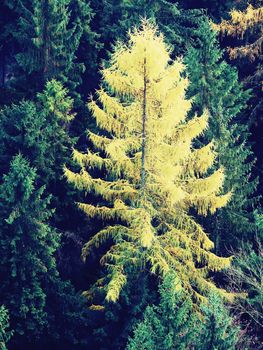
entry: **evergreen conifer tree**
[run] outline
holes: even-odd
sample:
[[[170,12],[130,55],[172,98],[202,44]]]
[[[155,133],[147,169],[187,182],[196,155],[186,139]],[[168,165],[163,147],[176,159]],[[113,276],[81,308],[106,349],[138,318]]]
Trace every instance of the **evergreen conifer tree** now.
[[[202,315],[198,315],[203,319],[198,319],[194,312],[193,305],[186,295],[176,277],[172,275],[167,275],[160,289],[160,304],[157,306],[148,306],[145,311],[143,320],[135,327],[133,336],[129,339],[126,350],[134,350],[138,349],[147,350],[170,350],[174,349],[183,350],[187,349],[204,350],[235,350],[238,340],[239,327],[233,325],[233,321],[218,294],[209,294],[208,302],[201,305],[201,311]]]
[[[13,66],[14,78],[10,82],[12,87],[26,97],[32,97],[36,91],[41,91],[48,80],[56,79],[69,88],[72,94],[81,81],[80,75],[83,73],[84,65],[76,62],[76,54],[83,31],[82,24],[78,18],[71,19],[69,7],[71,0],[18,0],[20,1],[10,2],[9,6],[18,16],[17,20],[14,24],[13,33],[14,38],[17,44],[17,52],[15,56],[17,64]]]
[[[169,0],[136,0],[131,2],[120,0],[108,1],[104,0],[102,1],[92,0],[91,3],[96,13],[95,19],[100,39],[105,45],[105,49],[110,49],[110,44],[112,44],[118,39],[126,39],[128,30],[135,25],[139,25],[142,17],[151,19],[152,22],[157,23],[160,29],[164,34],[167,40],[173,47],[173,53],[178,55],[183,53],[187,44],[191,39],[193,33],[193,29],[196,29],[202,17],[201,11],[197,10],[182,10],[176,2]]]
[[[73,100],[67,96],[67,90],[63,88],[60,82],[53,80],[47,83],[44,91],[38,94],[36,102],[28,101],[23,101],[19,103],[4,107],[0,112],[0,168],[3,175],[8,169],[8,165],[12,157],[20,152],[29,159],[32,165],[36,167],[41,178],[41,182],[47,185],[51,182],[57,182],[62,174],[63,165],[69,158],[71,149],[73,142],[68,133],[69,123],[74,117],[72,110]]]
[[[217,271],[229,265],[231,259],[218,257],[211,252],[213,244],[201,227],[188,212],[189,207],[195,207],[200,214],[213,213],[228,202],[230,193],[219,195],[223,184],[224,177],[222,167],[206,177],[207,171],[214,162],[215,154],[211,143],[199,149],[193,149],[192,144],[193,140],[204,132],[207,126],[208,118],[207,114],[187,120],[187,113],[191,107],[191,101],[184,98],[188,83],[187,79],[181,77],[183,66],[179,59],[170,64],[169,52],[161,36],[156,34],[156,29],[147,23],[142,23],[142,29],[131,32],[128,44],[118,44],[112,58],[110,67],[103,69],[104,85],[97,93],[98,101],[93,100],[88,104],[102,133],[95,134],[89,131],[89,141],[94,144],[95,152],[89,151],[86,155],[74,150],[73,158],[81,167],[80,173],[76,173],[66,168],[65,173],[69,181],[78,189],[93,193],[101,198],[100,206],[89,203],[79,203],[79,207],[90,217],[98,217],[105,221],[110,221],[109,225],[93,236],[83,248],[83,259],[87,257],[93,248],[112,238],[113,244],[102,257],[101,262],[109,273],[103,278],[107,301],[115,302],[126,281],[127,268],[133,266],[138,268],[147,267],[153,273],[163,276],[171,270],[175,270],[184,287],[199,302],[207,292],[217,287],[207,278],[208,271]],[[101,176],[94,176],[93,169],[102,170]]]
[[[94,294],[83,292],[88,298],[92,298],[92,303],[89,309],[92,314],[91,320],[94,336],[95,343],[94,348],[105,348],[109,350],[120,350],[124,349],[127,343],[128,336],[130,335],[140,319],[142,319],[146,307],[158,301],[158,282],[153,276],[149,276],[147,271],[139,273],[138,274],[131,265],[131,267],[127,275],[127,282],[125,288],[121,291],[118,303],[110,303],[104,302],[102,306],[95,303],[101,300],[100,289],[94,290]]]
[[[262,58],[263,30],[263,8],[261,0],[255,0],[248,5],[245,1],[246,8],[241,11],[235,8],[231,10],[227,20],[223,20],[220,24],[214,27],[219,31],[222,45],[227,47],[228,55],[231,64],[235,65],[238,69],[240,77],[246,88],[251,89],[252,93],[245,114],[247,124],[249,124],[251,133],[251,140],[257,144],[254,148],[257,159],[257,168],[261,170],[257,173],[259,174],[260,184],[258,193],[262,194],[263,184],[261,180],[262,176],[261,169],[263,164],[260,151],[263,145],[263,140],[261,131],[262,127],[263,97],[262,83],[263,81]]]
[[[238,76],[236,70],[227,64],[222,58],[222,52],[219,47],[216,34],[212,29],[208,21],[203,21],[197,32],[198,40],[195,45],[189,48],[186,58],[187,69],[191,83],[188,92],[190,97],[194,97],[193,108],[200,113],[205,109],[210,110],[209,127],[203,139],[205,143],[213,139],[218,156],[217,163],[225,169],[225,178],[224,187],[226,191],[232,191],[233,195],[227,207],[220,209],[213,218],[209,218],[207,223],[210,231],[214,234],[217,250],[237,245],[237,237],[248,238],[255,228],[253,221],[252,206],[257,199],[253,197],[258,181],[251,178],[252,167],[255,162],[251,148],[248,142],[248,128],[240,116],[244,110],[249,94],[243,90],[241,85],[238,81]]]
[[[58,246],[58,235],[45,223],[52,213],[47,208],[50,198],[42,198],[44,188],[34,189],[34,183],[36,176],[36,172],[21,155],[18,155],[12,160],[9,173],[4,176],[0,189],[1,203],[0,207],[1,225],[1,252],[2,250],[0,273],[2,282],[0,288],[1,299],[9,309],[12,324],[18,334],[30,333],[37,337],[43,330],[47,323],[47,314],[45,308],[46,297],[45,288],[47,277],[48,275],[57,274],[54,253]]]
[[[81,83],[78,89],[85,98],[96,88],[99,80],[98,76],[99,64],[99,57],[100,51],[103,45],[100,38],[99,29],[95,18],[101,14],[95,13],[94,9],[90,1],[84,0],[71,0],[69,8],[71,13],[71,21],[77,23],[82,29],[82,33],[79,44],[78,49],[76,52],[77,61],[83,63],[84,67],[81,77]]]
[[[10,314],[11,327],[15,329],[15,334],[12,340],[14,344],[24,344],[26,348],[29,344],[38,348],[39,344],[50,344],[54,343],[73,344],[77,342],[81,345],[85,339],[82,333],[87,333],[87,318],[84,301],[75,291],[70,283],[62,281],[58,273],[55,256],[55,252],[59,246],[60,236],[54,229],[49,226],[48,221],[53,212],[49,208],[50,197],[44,197],[44,186],[35,188],[36,170],[30,166],[27,160],[20,153],[12,159],[9,172],[3,178],[3,182],[0,187],[0,194],[1,202],[0,207],[1,251],[0,274],[1,279],[0,294],[1,301],[7,306]]]
[[[204,321],[201,325],[201,329],[199,331],[199,337],[197,337],[198,341],[196,343],[196,349],[201,350],[235,350],[237,345],[238,339],[239,328],[233,324],[233,320],[230,316],[221,299],[218,294],[211,294],[209,297],[208,304],[204,304],[201,308],[202,312],[204,316]]]
[[[181,285],[177,278],[173,274],[169,274],[165,277],[160,289],[160,302],[158,306],[147,306],[142,321],[138,323],[134,330],[134,335],[129,339],[126,350],[174,350],[172,349],[183,350],[188,349],[194,342],[197,335],[198,329],[196,324],[197,320],[193,310],[193,306],[190,299],[186,297]]]

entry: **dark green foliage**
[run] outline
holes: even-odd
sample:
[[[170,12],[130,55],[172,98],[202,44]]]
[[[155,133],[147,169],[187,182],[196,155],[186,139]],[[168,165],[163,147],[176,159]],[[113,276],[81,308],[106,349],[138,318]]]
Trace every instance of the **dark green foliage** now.
[[[77,294],[72,284],[68,281],[62,281],[59,276],[51,276],[46,290],[47,294],[46,310],[48,315],[48,324],[44,334],[43,333],[40,339],[41,343],[51,347],[60,348],[62,342],[64,344],[64,348],[70,350],[75,347],[78,349],[86,349],[88,340],[90,336],[91,331],[89,328],[90,321],[85,298],[83,298],[78,292]],[[36,349],[38,349],[39,344],[36,344]]]
[[[7,167],[10,161],[11,157],[20,152],[26,156],[37,169],[37,173],[41,176],[41,183],[48,185],[50,181],[58,181],[62,174],[62,167],[70,155],[73,141],[68,134],[69,121],[75,116],[71,112],[73,101],[67,96],[67,92],[58,81],[52,80],[46,84],[44,92],[38,94],[36,103],[31,101],[23,101],[18,104],[3,108],[0,112],[0,167],[2,173],[7,171]]]
[[[263,139],[261,130],[263,126],[263,91],[262,87],[263,75],[262,64],[263,66],[262,45],[263,38],[262,34],[263,26],[262,15],[259,16],[254,12],[252,16],[253,20],[249,20],[245,25],[245,15],[249,4],[252,5],[255,9],[260,8],[262,13],[263,0],[253,0],[249,1],[241,0],[239,4],[234,8],[240,8],[243,12],[241,21],[237,20],[233,21],[229,12],[223,16],[227,21],[225,24],[221,21],[220,43],[226,50],[226,55],[230,64],[237,67],[240,79],[246,88],[251,90],[251,95],[244,113],[247,125],[250,127],[251,134],[250,139],[254,144],[253,149],[257,158],[255,173],[259,176],[258,194],[262,194],[263,190],[262,173],[263,164],[262,159],[263,159],[261,151],[263,146]],[[231,31],[224,30],[226,24],[231,27]]]
[[[0,191],[1,253],[0,274],[1,278],[0,295],[1,299],[9,309],[12,326],[15,330],[14,343],[21,341],[21,335],[24,340],[38,344],[40,337],[49,334],[42,342],[47,344],[63,340],[66,344],[85,343],[83,333],[87,333],[86,326],[86,316],[84,300],[77,295],[70,283],[61,280],[58,273],[54,254],[59,246],[60,237],[58,233],[48,225],[48,220],[53,212],[48,208],[50,197],[43,197],[44,187],[35,188],[36,170],[30,167],[28,162],[19,154],[12,160],[9,173],[4,176]]]
[[[9,330],[9,317],[7,309],[2,305],[1,307],[0,305],[0,350],[7,350],[7,348],[6,346],[12,336],[13,332]]]
[[[186,45],[192,40],[193,29],[197,29],[201,16],[201,12],[196,10],[188,11],[182,11],[174,1],[166,0],[142,0],[130,1],[116,0],[110,1],[102,0],[104,1],[91,0],[92,7],[95,11],[96,15],[94,20],[96,24],[97,31],[100,35],[100,41],[103,43],[106,50],[111,48],[111,45],[119,39],[123,39],[126,37],[128,30],[135,26],[140,24],[142,17],[149,19],[156,23],[164,35],[169,44],[173,45],[172,49],[175,54],[182,54],[185,50]],[[106,58],[104,53],[102,58]]]
[[[222,58],[222,52],[219,47],[216,35],[210,27],[208,21],[204,21],[197,32],[198,40],[194,46],[190,47],[185,60],[190,80],[189,96],[194,96],[194,109],[199,112],[207,108],[210,114],[210,126],[202,142],[207,143],[213,139],[218,153],[218,165],[225,167],[225,181],[224,186],[226,191],[234,191],[231,201],[227,207],[219,210],[216,216],[207,220],[209,231],[213,233],[217,251],[238,243],[236,237],[248,239],[255,228],[251,211],[251,206],[257,201],[253,197],[258,181],[251,178],[251,172],[255,161],[248,140],[249,133],[247,126],[242,119],[242,114],[249,94],[243,90],[238,78],[236,70],[228,65]]]
[[[100,36],[97,32],[97,28],[91,29],[92,21],[95,15],[94,11],[91,7],[90,2],[86,0],[75,0],[70,2],[69,8],[71,12],[71,16],[72,20],[80,26],[82,30],[82,34],[80,38],[80,42],[76,53],[77,61],[83,63],[85,68],[81,75],[82,84],[78,89],[84,97],[84,101],[86,101],[87,94],[91,92],[95,88],[97,88],[98,80],[98,72],[100,63],[99,52],[102,47],[102,43],[100,41]]]
[[[47,325],[47,314],[45,308],[46,299],[45,286],[48,275],[57,275],[56,266],[54,255],[59,243],[59,235],[46,224],[47,219],[51,216],[51,211],[46,208],[51,198],[43,198],[43,194],[44,188],[35,189],[34,183],[36,178],[36,172],[21,155],[17,155],[12,161],[9,173],[4,176],[0,190],[1,204],[0,208],[1,226],[1,252],[2,250],[0,273],[2,282],[0,288],[1,299],[9,309],[11,318],[11,322],[17,334],[38,337]]]
[[[11,158],[19,152],[25,156],[36,169],[37,173],[37,183],[40,185],[46,185],[47,191],[53,195],[52,200],[52,205],[56,207],[56,215],[51,220],[62,221],[59,217],[60,211],[64,212],[64,208],[69,206],[70,198],[65,199],[66,194],[65,183],[63,179],[63,165],[68,162],[71,155],[71,148],[75,140],[69,136],[69,131],[70,123],[74,115],[72,111],[73,100],[67,96],[67,90],[63,88],[60,82],[53,80],[46,84],[45,90],[37,95],[37,102],[25,100],[4,108],[0,112],[0,174],[7,173]]]
[[[210,295],[207,302],[201,305],[201,319],[197,318],[190,300],[186,296],[178,280],[173,275],[169,275],[164,281],[160,288],[160,302],[158,306],[148,306],[144,313],[143,320],[135,326],[133,337],[129,338],[126,350],[171,350],[175,349],[182,350],[188,349],[203,350],[235,350],[238,342],[239,328],[233,324],[233,321],[219,296],[215,294]]]
[[[175,349],[180,350],[184,350],[192,344],[197,334],[195,330],[197,320],[194,315],[193,306],[189,298],[186,297],[178,280],[174,275],[170,274],[165,278],[163,283],[160,288],[160,304],[157,306],[147,306],[142,320],[135,328],[133,337],[129,339],[126,350],[171,350]]]
[[[81,36],[83,32],[82,24],[79,18],[77,17],[71,19],[69,8],[71,0],[18,0],[16,1],[8,2],[8,6],[16,13],[17,19],[10,28],[14,40],[16,44],[16,53],[13,68],[15,75],[9,84],[10,88],[18,91],[23,96],[30,97],[34,97],[34,92],[42,90],[47,80],[56,79],[67,85],[67,86],[73,94],[81,81],[80,76],[84,69],[83,64],[77,62],[75,54],[78,48]],[[84,16],[86,21],[85,26],[88,27],[88,16]]]
[[[101,297],[99,288],[94,290],[93,303],[90,307],[91,316],[92,316],[91,320],[95,342],[94,346],[100,349],[115,350],[123,350],[127,342],[127,338],[131,334],[134,327],[142,317],[144,311],[147,306],[157,299],[156,280],[150,280],[148,274],[138,274],[131,268],[129,277],[126,286],[121,293],[120,299],[118,303],[103,303],[103,308],[94,305],[106,296]]]
[[[201,350],[235,350],[237,345],[238,339],[239,328],[233,324],[233,321],[219,296],[215,294],[211,294],[209,298],[208,304],[204,304],[201,308],[201,310],[204,316],[204,321],[201,325],[198,338],[196,344],[196,349]]]

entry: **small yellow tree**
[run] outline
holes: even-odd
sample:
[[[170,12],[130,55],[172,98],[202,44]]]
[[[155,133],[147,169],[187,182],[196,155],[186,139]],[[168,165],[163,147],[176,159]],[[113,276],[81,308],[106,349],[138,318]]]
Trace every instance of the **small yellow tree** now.
[[[228,48],[229,55],[230,59],[248,58],[250,62],[255,61],[257,57],[260,57],[262,53],[263,35],[263,6],[255,8],[250,4],[244,12],[237,10],[233,9],[230,13],[230,20],[224,20],[218,25],[214,25],[214,28],[219,31],[222,36],[227,36],[232,37],[240,41],[238,47],[232,47]]]
[[[208,113],[188,120],[187,113],[191,107],[191,101],[185,99],[185,91],[188,85],[187,79],[182,77],[184,67],[180,59],[171,63],[168,48],[165,44],[162,35],[157,35],[156,28],[144,21],[140,29],[136,29],[129,34],[128,44],[119,43],[111,59],[111,66],[102,70],[104,87],[97,91],[98,99],[89,103],[89,107],[96,119],[97,125],[104,133],[99,135],[89,132],[89,139],[94,144],[95,153],[88,150],[86,154],[74,150],[73,154],[74,160],[82,167],[80,173],[75,173],[66,168],[65,173],[69,181],[77,188],[102,197],[108,206],[96,206],[85,203],[79,203],[79,207],[90,217],[97,216],[104,220],[110,220],[116,224],[108,226],[97,233],[86,243],[83,249],[84,260],[92,249],[99,246],[106,240],[111,239],[114,243],[101,259],[101,263],[107,267],[109,281],[106,285],[106,300],[115,302],[126,281],[127,267],[132,266],[149,269],[151,273],[163,276],[172,269],[176,272],[186,290],[199,302],[209,290],[217,287],[207,278],[208,272],[219,270],[229,265],[231,259],[219,257],[212,253],[213,244],[199,224],[188,213],[189,208],[194,207],[199,214],[213,213],[216,209],[225,205],[231,194],[219,195],[224,177],[222,168],[206,177],[205,175],[215,160],[212,142],[201,149],[193,149],[192,140],[202,134],[208,124]],[[102,178],[94,178],[89,174],[92,169],[99,169],[106,175]]]

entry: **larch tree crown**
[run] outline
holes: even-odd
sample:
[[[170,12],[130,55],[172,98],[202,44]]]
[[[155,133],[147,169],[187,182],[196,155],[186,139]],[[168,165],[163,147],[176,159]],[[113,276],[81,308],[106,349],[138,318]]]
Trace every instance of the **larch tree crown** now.
[[[241,11],[233,9],[230,13],[230,20],[224,20],[218,25],[213,25],[214,29],[218,30],[222,37],[227,36],[233,37],[241,41],[245,39],[246,44],[236,47],[229,47],[228,51],[230,59],[244,58],[248,58],[250,62],[254,62],[257,57],[260,57],[262,51],[263,35],[263,6],[255,8],[250,3],[245,11]],[[254,39],[250,43],[248,39],[250,35]]]
[[[102,206],[85,203],[78,203],[79,207],[90,217],[98,217],[106,221],[110,220],[111,224],[99,231],[84,245],[82,255],[85,260],[93,248],[97,248],[107,240],[114,242],[102,257],[101,262],[107,271],[106,277],[98,282],[103,284],[107,301],[116,302],[127,279],[127,268],[145,269],[162,277],[172,270],[176,273],[185,290],[189,292],[197,303],[201,302],[212,289],[219,290],[222,295],[229,295],[226,291],[217,288],[208,275],[212,271],[217,271],[229,266],[231,258],[217,257],[212,251],[214,245],[201,226],[189,212],[189,208],[194,208],[198,214],[214,213],[216,209],[226,205],[231,193],[221,194],[224,176],[222,167],[211,174],[211,167],[217,159],[212,142],[199,149],[193,148],[193,140],[202,134],[208,126],[208,112],[189,119],[188,114],[191,108],[191,101],[184,97],[189,82],[184,76],[184,66],[180,58],[172,62],[169,54],[170,50],[155,27],[143,20],[141,27],[129,33],[128,43],[118,43],[112,56],[109,67],[102,69],[103,85],[97,92],[97,100],[91,99],[88,105],[101,132],[97,133],[88,132],[88,136],[94,147],[85,154],[73,149],[73,159],[79,164],[81,171],[77,173],[65,168],[65,176],[78,190],[82,190],[102,198],[107,205]],[[94,177],[94,168],[103,174],[102,178]]]

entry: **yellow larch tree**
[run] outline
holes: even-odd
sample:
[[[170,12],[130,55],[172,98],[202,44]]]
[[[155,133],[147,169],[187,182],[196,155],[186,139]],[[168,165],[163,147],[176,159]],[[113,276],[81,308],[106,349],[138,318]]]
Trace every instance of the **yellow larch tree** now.
[[[165,43],[162,35],[158,34],[156,28],[145,21],[140,28],[129,33],[128,44],[118,43],[110,61],[110,66],[102,70],[103,86],[97,92],[97,98],[90,101],[88,105],[96,120],[100,133],[89,132],[88,136],[94,147],[94,153],[90,149],[84,154],[74,149],[73,158],[81,167],[79,174],[65,168],[65,176],[77,189],[92,193],[102,198],[108,205],[102,206],[85,203],[78,203],[79,207],[90,217],[98,217],[105,221],[114,222],[98,232],[84,245],[82,253],[84,260],[91,251],[110,239],[113,243],[101,259],[101,264],[105,266],[108,273],[105,279],[106,300],[116,302],[127,279],[127,268],[131,266],[140,269],[148,269],[151,273],[163,276],[169,271],[174,270],[185,288],[198,303],[212,289],[217,289],[207,275],[212,271],[217,271],[228,266],[231,259],[216,256],[212,251],[213,244],[203,229],[189,213],[189,208],[195,208],[199,214],[205,215],[209,212],[214,213],[216,209],[225,205],[230,198],[230,194],[220,195],[224,178],[223,169],[219,169],[213,173],[208,172],[216,157],[212,142],[201,149],[193,149],[192,141],[204,132],[208,125],[208,113],[189,119],[187,115],[191,107],[191,101],[185,98],[185,92],[189,81],[183,77],[184,67],[180,59],[172,62],[169,55],[169,49]],[[102,178],[91,176],[95,169],[101,171]]]
[[[227,36],[235,38],[240,41],[240,45],[233,47],[229,47],[228,50],[230,59],[248,58],[251,63],[258,57],[262,55],[263,33],[263,6],[254,7],[250,4],[244,11],[241,11],[234,9],[230,12],[230,20],[224,20],[218,25],[214,25],[214,28],[219,31],[222,36]]]
[[[223,45],[227,43],[228,47],[227,48],[229,59],[237,66],[245,88],[251,90],[251,98],[249,99],[245,118],[249,119],[249,124],[253,126],[252,129],[260,129],[262,125],[263,97],[263,57],[262,53],[263,41],[263,8],[261,0],[254,1],[254,6],[250,4],[242,11],[234,9],[229,13],[229,20],[222,20],[220,24],[213,25],[215,29],[219,32],[221,41]],[[258,167],[262,166],[259,155],[258,160]],[[253,138],[257,137],[255,134]]]

